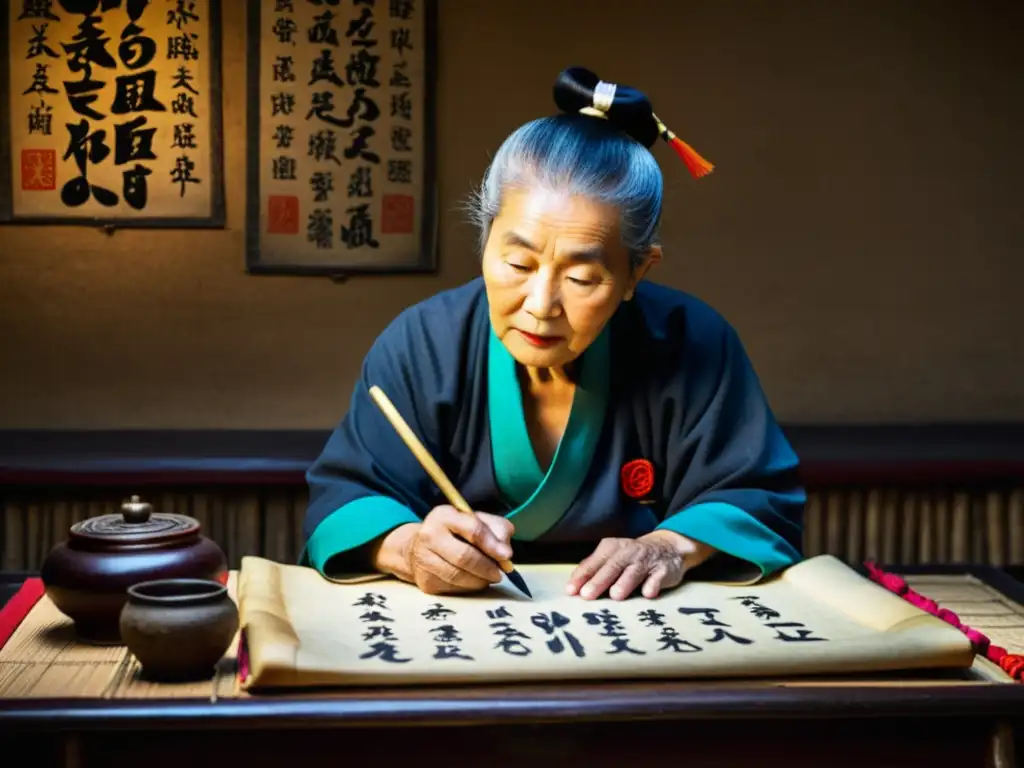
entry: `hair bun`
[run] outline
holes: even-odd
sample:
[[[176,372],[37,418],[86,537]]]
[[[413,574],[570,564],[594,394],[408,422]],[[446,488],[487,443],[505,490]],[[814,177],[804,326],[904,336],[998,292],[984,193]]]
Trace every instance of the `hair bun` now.
[[[659,136],[659,131],[651,103],[643,93],[629,86],[616,84],[611,105],[603,113],[614,126],[648,148],[655,144]],[[559,109],[568,113],[577,113],[584,108],[594,108],[595,91],[601,80],[596,74],[585,68],[573,66],[563,70],[559,75],[554,86],[554,100]]]

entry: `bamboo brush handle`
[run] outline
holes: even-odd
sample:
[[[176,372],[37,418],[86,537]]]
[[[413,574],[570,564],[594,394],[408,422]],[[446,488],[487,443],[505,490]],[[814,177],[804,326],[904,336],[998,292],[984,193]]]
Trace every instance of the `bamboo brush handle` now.
[[[456,510],[475,518],[475,513],[412,430],[387,396],[378,386],[374,385],[369,388],[369,394],[424,469]],[[499,565],[506,574],[515,570],[511,562],[498,560]]]

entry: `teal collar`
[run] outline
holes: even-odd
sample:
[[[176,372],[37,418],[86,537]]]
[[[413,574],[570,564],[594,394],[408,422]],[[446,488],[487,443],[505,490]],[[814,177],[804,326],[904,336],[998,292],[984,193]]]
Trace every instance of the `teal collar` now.
[[[529,438],[515,360],[498,337],[491,330],[488,357],[488,410],[495,478],[500,491],[513,510],[506,515],[516,525],[515,539],[536,540],[557,524],[574,500],[587,476],[601,431],[608,402],[610,370],[610,332],[607,326],[582,356],[582,376],[577,385],[567,425],[547,473],[542,471]]]

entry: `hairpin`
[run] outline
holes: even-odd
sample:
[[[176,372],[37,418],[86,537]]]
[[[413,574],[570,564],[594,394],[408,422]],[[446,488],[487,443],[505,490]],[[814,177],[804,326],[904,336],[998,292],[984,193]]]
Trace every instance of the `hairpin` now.
[[[670,145],[683,161],[694,178],[701,178],[713,172],[714,166],[700,155],[690,146],[669,129],[652,111],[651,115],[657,126],[659,136]],[[617,88],[615,84],[599,80],[593,91],[591,105],[580,108],[579,113],[608,120],[607,113],[613,104]]]

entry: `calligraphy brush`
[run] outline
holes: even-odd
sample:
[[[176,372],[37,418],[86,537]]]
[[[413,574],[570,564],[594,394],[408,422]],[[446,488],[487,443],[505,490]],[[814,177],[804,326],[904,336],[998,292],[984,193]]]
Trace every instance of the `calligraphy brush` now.
[[[455,509],[462,513],[475,517],[475,513],[424,446],[384,392],[378,386],[374,385],[369,388],[369,394],[422,466]],[[523,578],[515,569],[510,560],[499,560],[498,564],[515,586],[528,597],[533,598]]]

